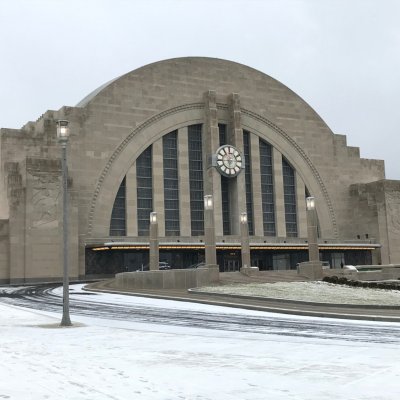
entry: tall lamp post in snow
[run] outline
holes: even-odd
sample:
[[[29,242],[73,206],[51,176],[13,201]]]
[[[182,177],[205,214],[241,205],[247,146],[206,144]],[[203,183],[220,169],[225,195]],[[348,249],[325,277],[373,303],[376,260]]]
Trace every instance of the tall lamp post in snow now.
[[[205,239],[204,237],[205,247],[205,262],[206,266],[216,266],[216,250],[215,235],[214,220],[214,216],[213,195],[204,195],[204,231]]]
[[[209,281],[213,283],[219,282],[219,266],[217,265],[216,252],[216,240],[215,235],[214,216],[214,212],[213,195],[204,195],[204,231],[205,253],[205,262],[208,272]]]
[[[157,212],[150,212],[150,232],[149,255],[149,270],[151,271],[155,270],[159,270],[159,246],[158,231],[158,227]]]
[[[68,206],[67,199],[68,195],[67,191],[68,187],[67,153],[66,149],[69,137],[69,129],[67,120],[57,120],[57,138],[61,147],[62,185],[63,209],[63,311],[61,323],[61,326],[72,326],[69,313],[69,283],[68,260]]]
[[[250,268],[251,266],[250,249],[249,241],[248,222],[247,213],[243,211],[240,215],[240,224],[241,246],[241,251],[242,269]]]
[[[318,242],[317,235],[318,237],[317,230],[317,222],[315,206],[315,197],[306,197],[307,218],[307,222],[308,244],[309,262],[314,263],[320,263],[319,252]]]

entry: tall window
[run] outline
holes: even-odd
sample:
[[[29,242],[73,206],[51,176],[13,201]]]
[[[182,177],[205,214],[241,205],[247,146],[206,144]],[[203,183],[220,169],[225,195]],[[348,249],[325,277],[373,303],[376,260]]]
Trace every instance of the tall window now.
[[[244,160],[245,162],[245,177],[246,199],[246,208],[247,214],[249,235],[254,235],[253,220],[253,206],[252,189],[250,159],[250,133],[246,131],[243,131]]]
[[[230,216],[230,182],[228,177],[221,176],[221,196],[222,206],[223,228],[223,235],[231,235]],[[220,146],[227,144],[227,126],[224,124],[218,124],[219,132],[219,142]]]
[[[230,235],[231,233],[230,222],[230,207],[229,184],[229,178],[222,176],[221,177],[221,196],[222,206],[223,228],[223,234],[226,235]]]
[[[122,182],[116,195],[112,211],[110,227],[110,236],[126,236],[126,179],[125,176]]]
[[[164,200],[165,222],[165,232],[166,236],[180,236],[179,206],[179,197],[178,174],[178,163],[177,156],[178,158],[177,141],[177,131],[175,131],[163,136],[163,161],[164,183]]]
[[[219,142],[220,146],[227,144],[227,137],[226,139],[227,134],[226,129],[227,131],[227,126],[224,124],[218,124],[219,132]]]
[[[297,211],[296,194],[295,175],[295,171],[287,161],[283,157],[282,162],[284,193],[285,216],[286,226],[286,233],[287,237],[298,237],[297,222]]]
[[[259,143],[260,157],[261,192],[262,196],[263,225],[265,236],[275,236],[275,209],[274,198],[273,177],[272,154],[272,148],[270,144],[260,139]]]
[[[153,200],[152,177],[152,149],[150,145],[137,159],[136,163],[137,187],[137,212],[138,234],[140,236],[149,236],[149,220],[150,214],[153,210]]]
[[[189,166],[190,201],[191,221],[191,232],[192,236],[204,235],[204,201],[203,178],[202,144],[202,124],[197,125],[192,125],[188,127],[188,144]]]

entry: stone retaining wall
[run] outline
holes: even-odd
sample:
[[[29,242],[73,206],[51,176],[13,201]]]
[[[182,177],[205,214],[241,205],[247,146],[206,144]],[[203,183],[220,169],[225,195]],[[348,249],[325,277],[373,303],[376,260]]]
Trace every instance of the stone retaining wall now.
[[[344,277],[356,280],[365,281],[376,281],[387,280],[400,279],[400,265],[391,265],[378,265],[358,266],[355,268],[360,268],[360,270],[340,269],[329,269],[323,270],[323,276],[333,276]],[[367,270],[363,271],[362,268],[378,268],[375,270]]]
[[[206,286],[215,281],[215,273],[214,269],[202,268],[196,269],[178,269],[158,271],[145,271],[127,272],[116,274],[115,279],[115,286],[122,289],[185,289]]]

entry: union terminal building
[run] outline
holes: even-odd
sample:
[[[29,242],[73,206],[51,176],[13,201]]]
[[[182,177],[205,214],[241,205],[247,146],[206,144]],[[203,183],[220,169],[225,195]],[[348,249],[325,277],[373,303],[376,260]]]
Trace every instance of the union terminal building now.
[[[35,122],[29,122],[20,129],[1,129],[0,144],[1,177],[0,182],[0,283],[13,283],[60,279],[62,275],[62,209],[60,148],[56,135],[56,120],[68,120],[71,132],[67,148],[68,156],[69,254],[71,279],[112,275],[118,272],[134,270],[149,262],[149,214],[157,211],[161,261],[166,261],[175,268],[183,268],[204,260],[204,195],[213,195],[217,262],[221,272],[240,270],[240,214],[247,211],[252,265],[262,270],[294,269],[298,263],[307,260],[307,224],[305,198],[312,195],[316,200],[320,257],[332,266],[400,263],[400,181],[385,180],[384,161],[359,158],[359,148],[346,146],[346,136],[334,134],[317,113],[295,93],[268,75],[243,65],[219,59],[190,57],[161,61],[133,71],[106,84],[90,94],[75,107],[66,106],[57,111],[47,111]]]

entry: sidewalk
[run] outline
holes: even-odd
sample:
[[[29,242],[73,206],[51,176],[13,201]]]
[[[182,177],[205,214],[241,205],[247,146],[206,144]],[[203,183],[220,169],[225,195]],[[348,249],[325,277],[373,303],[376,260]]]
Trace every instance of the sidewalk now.
[[[94,282],[86,286],[85,290],[96,291],[162,299],[194,302],[213,305],[287,314],[317,317],[364,320],[387,322],[400,322],[400,306],[385,306],[353,305],[331,304],[267,298],[199,292],[194,289],[186,290],[161,289],[157,290],[131,290],[127,289],[123,290],[113,287],[113,280]],[[248,277],[236,272],[220,274],[221,278],[220,285],[240,283],[284,282],[307,280],[298,276],[295,270],[282,272],[272,271],[263,273],[256,277]]]

